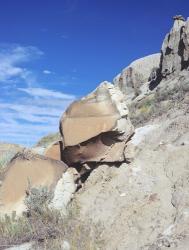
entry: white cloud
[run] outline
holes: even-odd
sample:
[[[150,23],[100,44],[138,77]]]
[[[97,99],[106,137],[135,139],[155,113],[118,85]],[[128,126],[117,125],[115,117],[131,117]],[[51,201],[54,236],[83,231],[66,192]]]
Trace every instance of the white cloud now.
[[[17,78],[24,79],[26,82],[31,80],[32,75],[31,71],[22,66],[22,64],[27,62],[42,55],[44,53],[35,47],[31,46],[24,47],[19,45],[1,45],[0,48],[0,82],[6,82],[12,83],[10,82],[15,82]]]
[[[49,75],[47,74],[51,74],[53,73],[49,70],[43,70],[43,73]]]
[[[51,98],[63,99],[67,100],[71,100],[75,99],[75,96],[74,95],[66,94],[56,91],[43,88],[18,88],[18,90],[22,91],[34,97]]]
[[[3,141],[22,144],[28,146],[34,144],[43,136],[49,133],[58,131],[60,117],[69,104],[77,98],[73,95],[63,93],[59,91],[40,87],[40,83],[37,78],[37,75],[30,68],[26,67],[26,63],[42,55],[43,53],[35,47],[30,46],[10,45],[0,45],[0,84],[1,82],[0,89],[1,93],[0,98],[0,141]],[[47,74],[53,73],[45,69],[42,73]],[[4,83],[15,83],[10,85]],[[26,87],[23,87],[23,82]],[[34,86],[39,86],[39,87],[32,87]]]
[[[47,96],[44,98],[40,95],[36,101],[33,96],[26,98],[22,98],[15,103],[4,102],[0,101],[0,118],[1,116],[0,125],[0,140],[3,141],[18,143],[30,146],[34,144],[43,136],[49,133],[53,132],[57,132],[59,127],[59,121],[60,117],[65,110],[68,105],[75,99],[75,96],[71,96],[68,98],[69,94],[61,94],[67,98],[57,98],[53,97],[53,101],[51,96]]]

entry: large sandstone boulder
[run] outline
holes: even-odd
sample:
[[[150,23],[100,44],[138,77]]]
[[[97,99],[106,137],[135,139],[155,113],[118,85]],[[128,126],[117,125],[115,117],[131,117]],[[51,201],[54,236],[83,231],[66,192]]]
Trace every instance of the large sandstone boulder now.
[[[22,153],[18,153],[11,161],[6,168],[5,173],[1,176],[0,201],[1,204],[0,209],[0,214],[9,214],[13,211],[17,211],[17,214],[21,214],[25,209],[24,201],[28,188],[36,187],[40,187],[42,186],[47,187],[50,191],[54,190],[58,182],[62,178],[62,174],[66,171],[67,167],[63,162],[58,161],[39,155],[32,154],[31,152],[26,152]]]
[[[103,82],[96,90],[80,100],[73,103],[70,106],[63,115],[60,122],[60,131],[62,135],[64,149],[62,153],[63,160],[69,165],[76,163],[97,162],[103,161],[110,162],[124,161],[125,157],[124,150],[127,142],[134,132],[133,127],[128,116],[128,110],[124,101],[124,97],[119,88],[107,82]]]

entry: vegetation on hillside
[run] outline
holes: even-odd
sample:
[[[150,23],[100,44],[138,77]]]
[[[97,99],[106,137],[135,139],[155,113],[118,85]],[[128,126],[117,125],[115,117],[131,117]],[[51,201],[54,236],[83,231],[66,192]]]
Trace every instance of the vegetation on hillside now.
[[[52,143],[61,139],[60,133],[58,132],[56,133],[52,133],[43,137],[37,142],[36,146],[39,147],[46,147]]]
[[[49,192],[47,188],[41,187],[37,188],[28,188],[25,204],[28,210],[21,217],[17,217],[14,212],[11,216],[0,217],[0,249],[5,249],[3,248],[19,245],[28,242],[33,242],[32,249],[51,249],[58,250],[62,249],[62,246],[65,241],[69,243],[72,247],[71,249],[80,250],[87,249],[91,250],[100,249],[102,242],[100,239],[101,227],[99,225],[95,225],[89,222],[83,222],[79,220],[79,208],[72,203],[66,216],[61,214],[61,212],[53,209],[50,209],[48,205],[50,204],[53,196],[51,192]]]
[[[176,84],[171,88],[168,85],[167,88],[157,88],[156,92],[152,93],[148,96],[147,96],[140,101],[136,102],[133,101],[129,106],[130,114],[130,118],[134,126],[137,127],[142,126],[154,118],[162,115],[175,107],[178,108],[176,109],[183,108],[185,105],[187,108],[189,103],[187,103],[184,101],[186,97],[189,99],[187,96],[189,92],[189,81],[182,81],[182,80]]]

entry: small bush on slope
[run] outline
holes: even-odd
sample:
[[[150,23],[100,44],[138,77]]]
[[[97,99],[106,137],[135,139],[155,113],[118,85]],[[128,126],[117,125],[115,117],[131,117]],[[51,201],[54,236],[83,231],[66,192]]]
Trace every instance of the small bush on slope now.
[[[48,188],[47,187],[31,188],[29,187],[27,191],[27,195],[25,199],[25,204],[27,208],[28,212],[28,214],[32,214],[35,213],[40,215],[41,214],[46,210],[48,209],[48,205],[51,201],[53,197],[53,192],[48,190]]]
[[[49,209],[48,205],[51,201],[52,197],[52,193],[47,191],[49,190],[43,186],[38,188],[30,188],[27,192],[28,195],[25,200],[25,203],[27,207],[27,212],[21,217],[16,217],[15,213],[10,216],[5,216],[0,219],[0,249],[21,244],[27,242],[35,242],[33,248],[38,249],[51,249],[58,250],[62,249],[62,245],[64,240],[68,241],[73,249],[81,250],[86,249],[92,250],[101,249],[99,246],[103,243],[100,240],[101,227],[98,225],[94,225],[89,222],[82,222],[78,219],[79,215],[79,209],[74,205],[70,207],[68,215],[64,218],[59,211]]]
[[[28,212],[21,217],[16,217],[15,215],[2,217],[0,220],[0,249],[4,249],[4,245],[5,246],[17,245],[25,242],[34,241],[44,241],[49,238],[53,238],[57,237],[60,233],[60,228],[61,230],[63,224],[63,220],[58,211],[53,211],[48,208],[48,205],[50,201],[51,194],[47,192],[47,188],[39,188],[39,190],[35,189],[28,190],[28,195],[25,201],[27,208]]]
[[[173,108],[175,108],[180,109],[184,107],[183,101],[186,93],[189,93],[189,81],[181,81],[176,84],[171,88],[163,88],[165,89],[157,88],[157,92],[150,94],[152,95],[147,96],[142,100],[136,103],[136,102],[131,103],[129,107],[130,113],[130,118],[134,126],[137,127],[142,126],[153,118],[160,116],[165,113],[169,110]]]

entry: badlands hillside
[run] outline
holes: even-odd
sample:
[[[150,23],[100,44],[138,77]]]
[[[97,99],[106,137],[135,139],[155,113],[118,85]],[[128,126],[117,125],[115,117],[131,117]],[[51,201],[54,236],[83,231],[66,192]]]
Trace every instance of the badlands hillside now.
[[[174,25],[164,39],[160,52],[135,61],[128,66],[110,82],[103,82],[90,94],[71,104],[63,114],[60,120],[60,137],[51,136],[52,143],[47,146],[45,137],[45,146],[40,143],[33,150],[20,149],[12,155],[10,161],[4,165],[1,171],[0,208],[1,219],[0,224],[0,249],[72,249],[87,250],[91,249],[108,250],[161,250],[165,249],[180,250],[189,250],[189,244],[189,22],[179,15],[174,17]],[[52,140],[59,137],[58,141]]]

